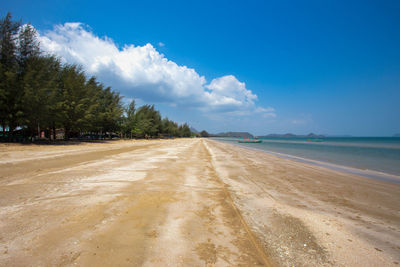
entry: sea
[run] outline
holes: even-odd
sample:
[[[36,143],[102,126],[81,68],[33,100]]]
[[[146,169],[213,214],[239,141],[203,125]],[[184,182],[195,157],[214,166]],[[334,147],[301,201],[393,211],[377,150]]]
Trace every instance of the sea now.
[[[363,171],[357,174],[371,174],[385,178],[385,174],[399,176],[400,179],[400,137],[327,137],[315,139],[303,138],[298,137],[288,138],[265,137],[261,139],[263,143],[238,143],[239,138],[215,138],[213,139],[267,152],[280,156],[292,159],[318,164],[325,163],[329,166],[335,166],[340,169],[341,166]],[[349,168],[341,168],[345,171]]]

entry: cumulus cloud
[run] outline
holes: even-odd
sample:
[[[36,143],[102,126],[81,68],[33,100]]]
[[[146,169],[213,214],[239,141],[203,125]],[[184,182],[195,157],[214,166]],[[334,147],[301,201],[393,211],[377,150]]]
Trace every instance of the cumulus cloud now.
[[[147,44],[143,46],[125,45],[121,49],[108,37],[99,38],[86,26],[80,23],[66,23],[62,25],[55,26],[53,30],[46,32],[40,36],[40,42],[43,50],[57,55],[67,62],[82,65],[88,74],[97,76],[99,80],[119,91],[128,98],[132,97],[142,99],[151,103],[167,103],[173,106],[190,106],[205,111],[210,110],[218,112],[240,115],[259,113],[265,116],[275,116],[275,111],[271,108],[256,107],[257,96],[233,75],[228,75],[216,78],[208,84],[205,77],[198,74],[194,69],[179,65],[168,59],[162,54],[157,51],[153,45]],[[158,46],[164,46],[160,42]]]
[[[246,89],[245,84],[239,81],[232,75],[228,75],[218,78],[212,80],[210,84],[205,87],[211,91],[205,93],[209,99],[209,104],[213,106],[222,106],[239,107],[248,106],[254,105],[254,100],[258,98],[251,91]]]

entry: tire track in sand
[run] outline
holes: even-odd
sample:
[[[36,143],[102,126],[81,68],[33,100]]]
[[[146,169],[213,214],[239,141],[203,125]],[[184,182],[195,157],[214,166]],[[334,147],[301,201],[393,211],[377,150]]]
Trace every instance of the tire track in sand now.
[[[234,202],[226,186],[222,181],[218,174],[218,173],[215,167],[213,157],[211,152],[206,143],[205,145],[203,140],[202,140],[201,144],[205,147],[208,154],[209,161],[211,165],[216,179],[221,186],[222,190],[223,190],[227,200],[228,200],[230,204],[241,223],[247,234],[248,238],[249,239],[251,243],[257,251],[265,266],[272,267],[272,265],[262,246],[257,239],[251,230],[241,214],[239,210],[234,203]]]

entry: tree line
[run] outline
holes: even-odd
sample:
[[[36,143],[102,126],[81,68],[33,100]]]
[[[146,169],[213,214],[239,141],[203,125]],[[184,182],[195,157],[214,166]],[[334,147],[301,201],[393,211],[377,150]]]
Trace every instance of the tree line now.
[[[94,77],[88,77],[80,66],[73,64],[63,63],[56,56],[43,53],[40,49],[36,31],[30,24],[22,25],[21,21],[13,21],[10,12],[5,17],[0,20],[0,125],[2,129],[0,135],[2,140],[17,141],[27,140],[44,132],[47,137],[56,136],[57,129],[63,129],[65,139],[84,136],[91,139],[100,138],[107,133],[111,138],[111,133],[127,138],[163,137],[190,137],[192,134],[187,124],[179,125],[175,122],[161,116],[160,112],[154,108],[154,105],[146,105],[136,108],[134,99],[127,107],[122,102],[122,95],[101,83]]]

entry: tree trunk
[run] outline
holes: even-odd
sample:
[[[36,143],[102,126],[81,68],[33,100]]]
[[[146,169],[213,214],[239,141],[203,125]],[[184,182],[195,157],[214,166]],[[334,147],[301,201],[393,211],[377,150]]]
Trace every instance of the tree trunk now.
[[[68,141],[69,139],[69,127],[65,126],[64,129],[64,140]]]
[[[13,134],[14,128],[15,128],[13,123],[10,123],[9,126],[9,131],[8,138],[10,142],[13,142]]]
[[[52,125],[53,135],[53,139],[55,142],[56,138],[56,130],[54,121]]]

